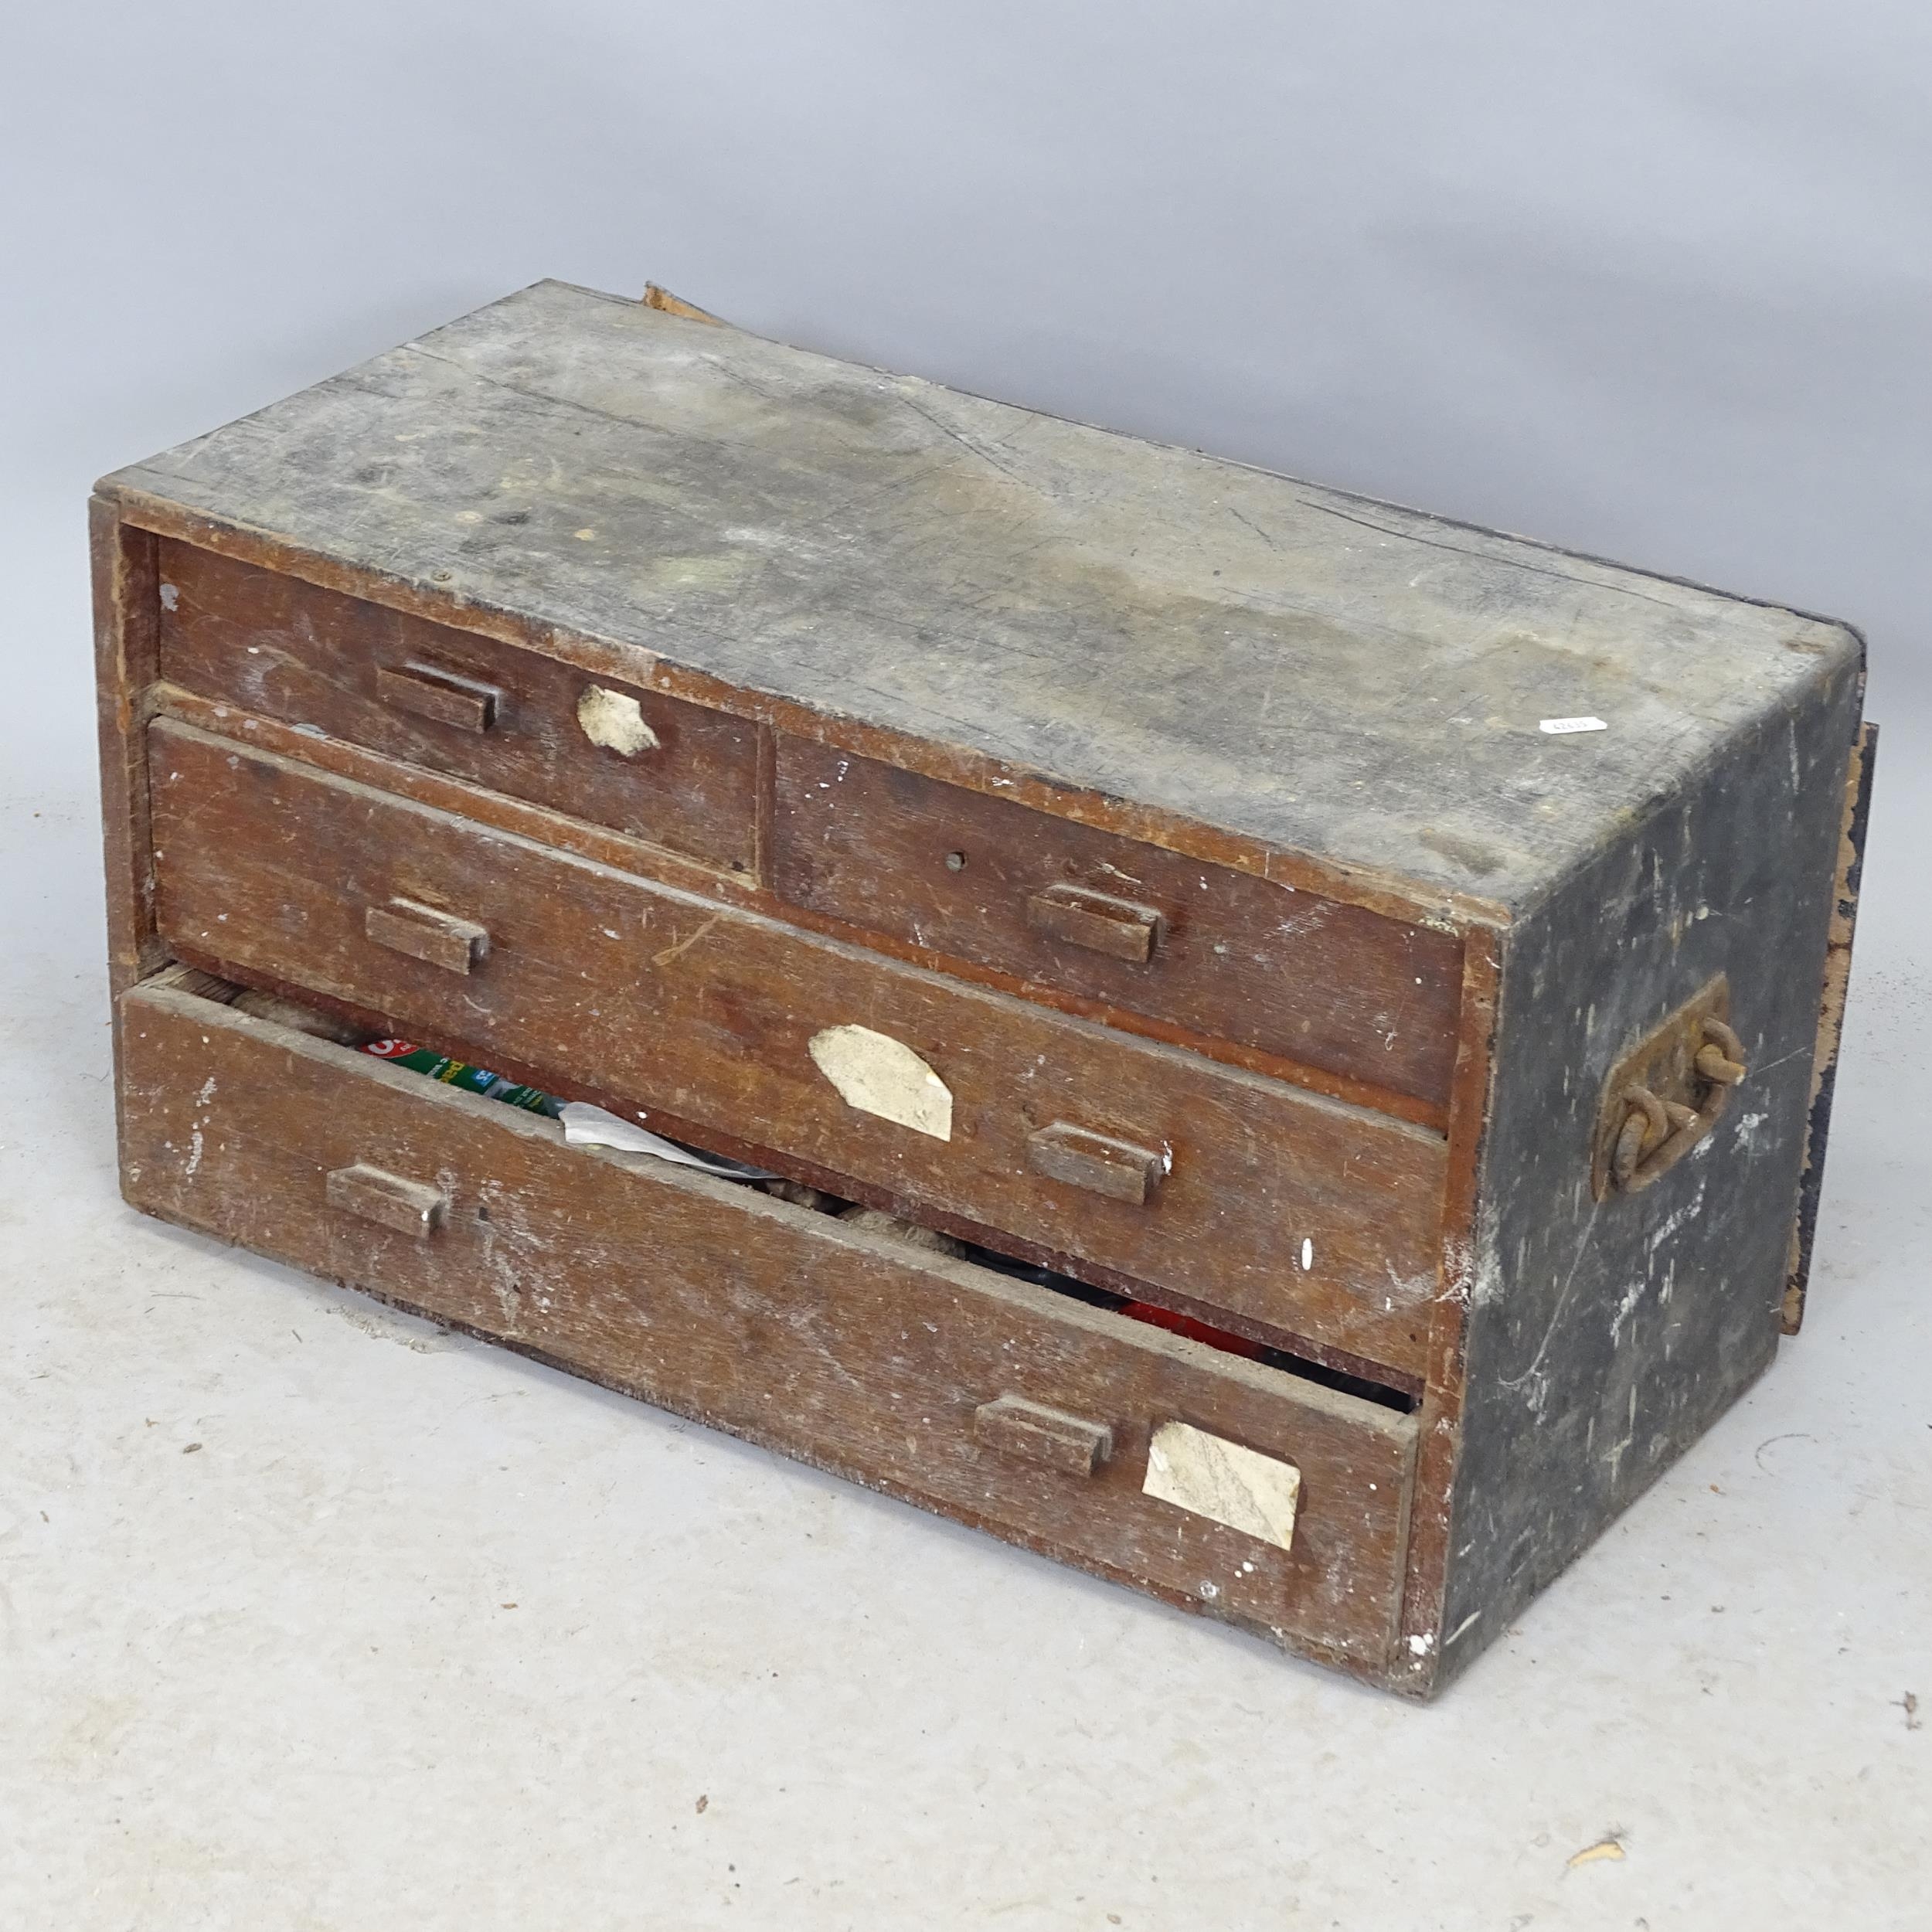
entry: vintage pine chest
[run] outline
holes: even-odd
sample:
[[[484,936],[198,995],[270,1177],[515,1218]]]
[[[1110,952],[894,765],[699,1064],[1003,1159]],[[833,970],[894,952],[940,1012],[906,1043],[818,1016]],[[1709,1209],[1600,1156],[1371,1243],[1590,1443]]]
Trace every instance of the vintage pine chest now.
[[[1869,770],[1860,639],[1846,627],[767,342],[654,292],[642,303],[546,282],[103,483],[94,508],[105,794],[123,1184],[134,1205],[480,1334],[1407,1693],[1440,1687],[1755,1379],[1801,1314]],[[784,1178],[757,1183],[567,1141],[558,1123],[371,1057],[361,1034],[404,1037]]]

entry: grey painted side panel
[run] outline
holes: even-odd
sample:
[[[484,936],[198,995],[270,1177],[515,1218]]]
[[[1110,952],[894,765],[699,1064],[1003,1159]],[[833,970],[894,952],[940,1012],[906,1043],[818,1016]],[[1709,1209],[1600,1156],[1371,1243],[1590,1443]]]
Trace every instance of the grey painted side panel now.
[[[1847,758],[1858,719],[1862,680],[1855,667],[1833,667],[1811,702],[1741,737],[1512,932],[1505,966],[1494,1111],[1484,1162],[1468,1343],[1468,1401],[1454,1492],[1443,1668],[1456,1671],[1683,1451],[1768,1365],[1774,1350],[1806,1130],[1808,1089]],[[1622,1052],[1720,971],[1732,983],[1731,1018],[1748,1051],[1750,1073],[1703,1143],[1646,1191],[1592,1199],[1587,1154],[1605,1077]]]

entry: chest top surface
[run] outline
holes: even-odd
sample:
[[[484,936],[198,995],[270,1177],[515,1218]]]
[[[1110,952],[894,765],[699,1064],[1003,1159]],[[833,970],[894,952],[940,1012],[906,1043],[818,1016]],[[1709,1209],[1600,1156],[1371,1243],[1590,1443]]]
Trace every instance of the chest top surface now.
[[[454,599],[606,641],[754,691],[962,748],[1060,782],[1151,805],[1266,845],[1520,908],[1741,729],[1765,727],[1859,659],[1857,637],[1844,627],[809,352],[571,286],[546,281],[106,481],[109,492],[150,498]],[[1599,717],[1607,730],[1552,736],[1543,719]]]

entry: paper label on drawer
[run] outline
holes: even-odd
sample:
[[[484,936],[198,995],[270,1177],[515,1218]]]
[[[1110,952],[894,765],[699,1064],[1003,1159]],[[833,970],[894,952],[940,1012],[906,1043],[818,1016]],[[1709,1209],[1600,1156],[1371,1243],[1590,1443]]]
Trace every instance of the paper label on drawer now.
[[[1301,1479],[1298,1468],[1179,1423],[1168,1423],[1155,1430],[1150,1444],[1143,1493],[1286,1550],[1291,1547]]]
[[[579,724],[590,741],[630,758],[643,750],[658,749],[661,742],[643,718],[641,706],[636,698],[592,684],[586,688],[577,706]]]
[[[862,1026],[845,1025],[824,1029],[812,1038],[808,1048],[812,1060],[849,1106],[943,1141],[951,1139],[952,1100],[951,1091],[931,1067],[903,1043]]]

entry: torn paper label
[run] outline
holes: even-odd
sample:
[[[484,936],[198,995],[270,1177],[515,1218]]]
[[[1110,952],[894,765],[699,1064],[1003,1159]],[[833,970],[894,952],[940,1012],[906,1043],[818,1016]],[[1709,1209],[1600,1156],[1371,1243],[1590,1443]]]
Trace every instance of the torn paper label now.
[[[1155,1430],[1150,1444],[1143,1493],[1285,1550],[1291,1548],[1301,1478],[1297,1466],[1260,1454],[1184,1423],[1168,1423]]]
[[[628,758],[643,750],[659,749],[660,741],[643,717],[641,705],[637,698],[595,685],[587,685],[577,703],[577,713],[580,728],[592,743],[612,749]]]
[[[934,1070],[907,1046],[863,1026],[845,1025],[824,1029],[812,1038],[808,1047],[812,1060],[849,1106],[943,1141],[951,1138],[952,1096],[949,1089]]]
[[[567,1145],[601,1146],[626,1152],[645,1154],[723,1178],[747,1181],[777,1179],[769,1172],[692,1151],[590,1103],[572,1102],[563,1104],[558,1112]]]
[[[1608,727],[1605,721],[1594,716],[1586,716],[1546,719],[1539,722],[1539,730],[1546,734],[1562,735],[1606,730]]]

